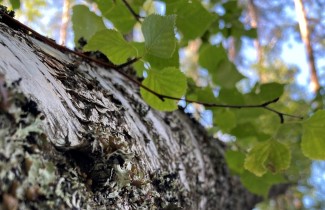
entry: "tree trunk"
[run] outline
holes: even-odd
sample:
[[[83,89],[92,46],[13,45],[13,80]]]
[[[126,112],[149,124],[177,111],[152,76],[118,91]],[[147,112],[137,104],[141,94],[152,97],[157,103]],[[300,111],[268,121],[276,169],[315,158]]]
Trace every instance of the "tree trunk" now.
[[[2,209],[115,209],[231,209],[250,209],[261,199],[246,191],[237,177],[231,175],[225,163],[224,156],[225,146],[220,142],[208,136],[204,128],[181,110],[167,113],[153,110],[140,98],[138,89],[116,71],[105,69],[74,55],[61,52],[17,30],[14,30],[0,22],[0,75],[0,100],[0,192]]]
[[[315,62],[314,54],[311,42],[310,32],[308,24],[308,21],[305,8],[303,3],[302,0],[294,0],[296,11],[297,16],[299,24],[300,32],[301,36],[307,52],[307,60],[310,71],[311,79],[311,87],[313,91],[313,92],[317,93],[320,88],[319,79],[318,79],[316,67]]]
[[[66,45],[67,35],[68,26],[70,15],[69,10],[70,12],[70,6],[71,0],[64,0],[62,12],[62,16],[61,19],[62,21],[60,29],[60,34],[59,43],[63,45]]]
[[[248,0],[247,2],[247,6],[248,14],[250,18],[250,23],[251,27],[256,29],[257,31],[257,36],[255,40],[254,38],[254,45],[256,50],[257,56],[257,63],[262,66],[264,65],[263,47],[262,46],[259,39],[259,35],[258,31],[259,27],[259,20],[258,13],[254,0]],[[259,70],[258,73],[260,82],[263,83],[267,82],[267,78],[265,74]]]

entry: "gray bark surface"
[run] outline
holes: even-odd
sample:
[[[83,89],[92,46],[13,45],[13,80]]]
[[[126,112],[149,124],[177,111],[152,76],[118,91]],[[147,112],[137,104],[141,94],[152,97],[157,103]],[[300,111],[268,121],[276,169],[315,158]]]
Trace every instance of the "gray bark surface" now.
[[[0,75],[1,94],[0,113],[0,195],[2,199],[0,209],[169,209],[203,209],[250,209],[261,199],[246,191],[237,177],[231,175],[227,167],[223,156],[225,148],[222,143],[208,136],[204,128],[180,110],[168,113],[159,112],[149,108],[139,95],[139,89],[115,71],[103,68],[84,61],[76,56],[63,53],[21,32],[12,29],[0,22]]]

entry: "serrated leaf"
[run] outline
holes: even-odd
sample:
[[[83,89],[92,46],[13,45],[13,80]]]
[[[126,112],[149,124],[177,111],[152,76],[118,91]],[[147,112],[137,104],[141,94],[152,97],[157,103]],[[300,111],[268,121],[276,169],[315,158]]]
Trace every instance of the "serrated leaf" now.
[[[302,138],[301,147],[303,154],[307,157],[314,160],[325,160],[325,110],[319,110],[309,119],[304,122],[303,125],[303,134]]]
[[[175,15],[162,16],[153,14],[145,18],[142,25],[142,32],[145,40],[145,44],[146,52],[154,56],[161,58],[171,58],[175,51],[176,45],[176,40],[174,32],[175,21],[176,17]]]
[[[142,59],[139,60],[139,61],[132,64],[132,66],[136,72],[138,77],[143,77],[143,72],[144,72],[146,68],[145,67],[145,61]],[[144,48],[144,43],[142,42],[131,42],[132,46],[134,46],[136,49],[138,53],[138,57],[142,57],[144,54],[145,49]]]
[[[122,35],[117,31],[109,29],[105,29],[96,33],[89,41],[88,43],[84,48],[85,51],[100,51],[106,55],[114,64],[119,64],[124,63],[126,62],[128,58],[138,56],[138,54],[136,48],[129,43],[125,41]]]
[[[84,5],[77,5],[73,7],[72,21],[74,34],[74,41],[77,46],[78,44],[78,40],[82,37],[88,41],[91,36],[92,36],[98,31],[105,29],[106,27],[103,22],[102,18],[98,16],[94,13],[90,11],[88,7]]]
[[[125,34],[129,33],[135,25],[136,21],[135,17],[132,14],[121,0],[95,0],[103,16],[113,23],[114,27],[122,33]],[[139,6],[141,6],[144,1],[140,1],[135,3],[129,4],[136,13],[140,12],[139,11]]]
[[[176,24],[178,29],[183,35],[185,39],[194,39],[203,35],[204,33],[209,27],[215,18],[212,14],[203,7],[200,1],[196,0],[189,1],[187,0],[166,0],[166,14],[176,14],[177,16]]]
[[[242,183],[249,191],[258,195],[264,196],[266,198],[270,189],[272,185],[281,183],[285,182],[285,179],[279,174],[273,174],[267,173],[263,176],[262,177],[258,177],[251,173],[247,171],[244,172],[244,173],[240,175],[240,178]]]
[[[148,72],[148,76],[142,83],[143,85],[160,94],[180,98],[185,94],[187,86],[186,79],[185,75],[178,69],[173,67],[169,67],[159,71],[151,70]],[[172,111],[177,109],[177,101],[175,100],[166,99],[162,100],[153,94],[141,88],[140,92],[144,100],[152,107],[158,110],[165,111]]]
[[[244,166],[245,154],[242,153],[238,151],[227,150],[225,154],[225,158],[228,166],[230,169],[231,170],[238,174],[242,174],[244,171]]]
[[[290,164],[291,156],[290,151],[287,146],[273,139],[270,139],[267,141],[256,144],[248,154],[245,160],[245,164],[244,165],[246,169],[253,173],[257,176],[261,176],[268,171],[275,173],[288,168]]]

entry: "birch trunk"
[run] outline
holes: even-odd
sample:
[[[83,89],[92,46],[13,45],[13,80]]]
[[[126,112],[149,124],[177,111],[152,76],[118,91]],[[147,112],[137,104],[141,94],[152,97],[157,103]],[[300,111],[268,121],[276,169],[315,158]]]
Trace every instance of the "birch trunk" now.
[[[306,11],[303,3],[302,0],[294,0],[296,11],[297,16],[300,30],[301,37],[306,49],[307,57],[307,62],[309,67],[311,78],[311,89],[316,93],[319,91],[320,87],[319,81],[317,73],[314,55],[313,48],[311,42],[310,32]]]
[[[0,195],[2,199],[0,208],[9,210],[22,209],[191,209],[195,210],[220,209],[240,210],[253,208],[260,199],[246,191],[237,177],[231,175],[224,160],[225,146],[216,139],[208,136],[204,128],[181,110],[168,113],[153,110],[140,98],[138,87],[133,86],[128,80],[112,70],[103,68],[70,54],[63,53],[21,32],[12,29],[0,22],[0,94],[1,98],[0,109]]]
[[[71,0],[64,0],[63,4],[62,13],[61,21],[62,21],[60,29],[60,33],[59,42],[61,45],[66,45],[68,25],[70,17],[70,6]]]
[[[254,41],[254,45],[256,50],[257,56],[257,63],[261,65],[262,67],[265,63],[264,62],[263,49],[262,45],[261,45],[258,31],[259,29],[259,22],[258,11],[256,6],[254,0],[248,0],[247,2],[247,6],[248,14],[250,18],[250,23],[251,27],[256,29],[257,31],[257,36],[255,40]],[[263,83],[267,82],[267,79],[265,74],[259,70],[258,73],[260,82]]]

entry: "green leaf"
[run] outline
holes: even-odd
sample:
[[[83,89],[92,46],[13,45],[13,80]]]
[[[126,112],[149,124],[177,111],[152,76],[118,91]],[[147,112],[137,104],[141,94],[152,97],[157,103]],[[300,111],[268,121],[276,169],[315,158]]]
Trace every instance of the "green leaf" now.
[[[303,125],[303,134],[302,138],[301,147],[303,154],[307,157],[314,160],[325,160],[325,110],[319,110],[309,119],[304,122]]]
[[[209,44],[205,44],[200,48],[199,55],[199,64],[204,68],[212,72],[217,68],[219,64],[222,60],[227,59],[227,54],[225,50],[222,46],[214,46]]]
[[[168,67],[174,67],[179,68],[179,57],[178,48],[176,45],[176,48],[171,58],[163,58],[155,56],[151,54],[146,54],[144,58],[145,60],[149,62],[151,67],[157,69],[162,69]]]
[[[212,78],[214,83],[226,88],[234,88],[237,82],[244,78],[243,75],[239,73],[235,65],[227,59],[225,59],[220,62],[218,66],[212,74]]]
[[[257,38],[257,32],[256,28],[251,28],[253,29],[246,30],[244,34],[246,36],[250,38],[255,39]]]
[[[277,82],[274,82],[270,83],[260,84],[255,87],[250,94],[247,95],[246,100],[247,103],[262,103],[270,101],[280,97],[283,94],[284,90],[284,84],[276,83]]]
[[[238,138],[239,138],[239,143],[243,138],[254,137],[259,141],[264,141],[268,140],[271,136],[266,134],[262,131],[261,132],[258,126],[259,125],[254,125],[253,122],[250,122],[248,121],[244,123],[239,123],[241,120],[237,115],[236,118],[237,123],[235,128],[230,131],[230,133]],[[252,121],[252,119],[250,120],[251,121]]]
[[[221,86],[229,89],[234,88],[235,84],[244,77],[237,71],[237,70],[234,64],[229,61],[225,49],[221,46],[214,46],[206,44],[200,49],[199,58],[199,63],[202,67],[206,68],[211,76],[214,83]]]
[[[190,91],[188,88],[188,92],[186,96],[186,99],[203,102],[206,103],[213,103],[217,102],[216,97],[215,97],[211,88],[211,87],[207,86],[209,87],[200,88],[196,86],[192,86]]]
[[[148,71],[148,76],[142,83],[143,85],[160,94],[180,98],[185,94],[187,86],[186,79],[185,75],[178,69],[173,67],[169,67],[159,71],[153,70]],[[144,100],[152,107],[158,110],[165,111],[172,111],[177,109],[177,101],[175,100],[166,99],[162,100],[153,94],[141,88],[140,92]]]
[[[236,117],[234,113],[228,109],[213,108],[213,121],[216,126],[217,124],[219,128],[224,132],[229,133],[229,131],[235,127],[236,127]]]
[[[238,174],[242,174],[244,171],[244,165],[245,155],[242,153],[238,151],[227,150],[225,154],[225,158],[228,166],[232,171]]]
[[[20,7],[20,0],[10,0],[10,4],[12,5],[13,10],[21,8]]]
[[[244,173],[240,175],[240,178],[242,183],[249,191],[258,195],[260,195],[266,198],[270,189],[272,185],[281,183],[285,182],[285,179],[279,174],[273,174],[267,173],[263,176],[262,177],[258,177],[251,173],[247,171],[244,172]]]
[[[242,105],[246,104],[244,102],[243,94],[238,91],[235,87],[231,89],[223,88],[220,89],[218,98],[224,103],[226,104],[235,105]]]
[[[145,44],[146,52],[154,56],[161,58],[171,58],[175,51],[176,47],[176,40],[174,32],[175,21],[176,17],[175,15],[163,16],[153,14],[145,18],[142,25],[142,32],[145,40]]]
[[[135,18],[121,0],[95,0],[103,16],[113,23],[116,29],[120,31],[121,33],[126,34],[130,32],[133,28],[136,22]],[[135,3],[129,4],[136,13],[140,12],[139,11],[139,6],[141,6],[144,1],[140,1]]]
[[[91,36],[92,36],[98,31],[105,29],[106,27],[103,22],[102,18],[98,16],[94,13],[89,10],[87,6],[81,5],[77,5],[73,7],[72,21],[74,34],[74,41],[77,46],[78,44],[78,40],[82,37],[88,41]]]
[[[227,12],[231,14],[232,13],[236,13],[242,10],[238,7],[238,2],[236,1],[228,1],[222,4],[222,5]]]
[[[137,76],[137,77],[142,78],[143,76],[143,74],[145,71],[146,70],[145,65],[142,59],[140,59],[140,60],[132,64],[132,66],[136,72]]]
[[[125,41],[122,35],[118,32],[114,30],[109,29],[105,29],[96,33],[89,41],[88,43],[84,48],[85,51],[100,51],[106,55],[114,64],[119,64],[124,63],[126,62],[128,58],[138,56],[138,52],[137,52],[136,48],[129,43]]]
[[[256,144],[248,154],[245,160],[245,165],[244,163],[245,168],[253,173],[257,176],[261,176],[268,171],[275,173],[288,168],[290,164],[291,156],[290,151],[287,146],[273,139],[268,139],[270,140],[260,143]]]
[[[166,0],[166,14],[176,14],[177,16],[176,25],[179,30],[183,35],[185,39],[194,39],[203,35],[204,33],[209,27],[215,18],[212,14],[203,7],[200,1],[196,0],[189,1],[187,0]]]

